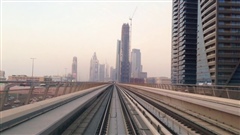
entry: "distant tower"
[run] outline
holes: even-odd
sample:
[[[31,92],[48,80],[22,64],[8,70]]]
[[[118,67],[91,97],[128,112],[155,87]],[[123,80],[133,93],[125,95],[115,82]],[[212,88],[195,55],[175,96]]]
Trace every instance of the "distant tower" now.
[[[108,63],[106,63],[105,72],[105,80],[106,82],[109,81],[109,67]]]
[[[129,24],[124,24],[122,25],[121,42],[121,69],[120,82],[123,83],[129,83],[130,79],[130,56],[129,58],[130,54],[130,50],[129,37]]]
[[[131,77],[134,78],[139,78],[139,73],[142,72],[141,57],[141,53],[139,49],[132,49],[131,56]]]
[[[98,78],[98,74],[99,62],[97,58],[95,51],[94,54],[90,62],[90,74],[89,81],[95,82],[99,81]]]
[[[120,82],[120,78],[121,64],[121,59],[120,61],[121,57],[121,41],[119,40],[117,40],[117,48],[116,52],[117,50],[116,55],[116,71],[115,75],[116,73],[115,78],[116,76],[115,80],[118,82]]]
[[[116,69],[115,69],[112,67],[110,67],[110,81],[116,81],[116,75],[115,77],[116,73]]]
[[[99,80],[100,82],[104,82],[105,76],[105,64],[99,64]]]
[[[73,57],[72,70],[72,77],[73,81],[77,81],[77,57]]]

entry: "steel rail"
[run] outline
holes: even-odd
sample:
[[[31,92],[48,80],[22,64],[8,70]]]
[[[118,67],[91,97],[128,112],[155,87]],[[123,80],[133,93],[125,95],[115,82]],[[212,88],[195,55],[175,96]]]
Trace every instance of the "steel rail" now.
[[[109,116],[108,118],[111,103],[111,99],[113,91],[113,89],[112,89],[110,94],[111,94],[108,100],[106,108],[104,114],[102,118],[101,125],[98,127],[100,127],[97,133],[96,134],[102,135],[107,133],[105,132],[106,130],[105,131],[108,122],[108,120]]]
[[[167,128],[155,117],[141,104],[140,104],[136,98],[136,96],[134,96],[128,92],[124,89],[121,88],[122,93],[125,95],[130,102],[130,104],[132,104],[138,113],[141,118],[144,122],[151,132],[151,133],[155,135],[156,134],[167,135],[171,135],[172,133],[172,135],[176,134]]]
[[[63,135],[69,135],[74,134],[74,133],[79,127],[83,121],[87,119],[88,116],[95,113],[99,108],[103,102],[106,97],[107,97],[109,93],[106,91],[105,91],[99,96],[98,97],[94,102],[93,100],[93,103],[87,108],[86,109],[86,110],[80,114],[79,115],[72,123],[62,134]],[[83,131],[84,133],[85,128]],[[89,120],[90,122],[90,119]],[[86,121],[85,122],[86,124]]]
[[[60,134],[61,131],[72,118],[81,111],[84,110],[86,105],[90,105],[97,97],[97,96],[105,91],[108,86],[92,89],[88,91],[82,92],[75,94],[66,95],[65,97],[60,97],[55,99],[51,99],[43,102],[30,105],[23,107],[19,110],[15,109],[2,112],[3,118],[1,118],[2,122],[0,125],[1,130],[0,134],[8,133],[13,134],[49,134],[51,133]],[[22,130],[17,130],[20,126]],[[49,120],[47,116],[52,117]],[[29,126],[33,128],[25,128]],[[39,127],[34,126],[39,124]]]
[[[167,114],[172,117],[179,121],[180,122],[196,131],[197,133],[204,134],[209,134],[214,135],[215,133],[197,124],[174,112],[173,112],[170,110],[160,105],[154,101],[153,100],[155,99],[150,99],[150,97],[146,98],[147,95],[142,95],[136,92],[130,91],[132,92],[139,97],[149,103],[162,111],[166,114]],[[128,88],[127,90],[129,90]]]
[[[178,115],[182,116],[181,114],[191,115],[189,116],[193,118],[193,119],[197,119],[201,121],[209,124],[222,131],[220,131],[220,134],[228,134],[228,133],[233,134],[239,134],[239,130],[229,125],[225,125],[224,123],[220,123],[211,119],[207,118],[207,116],[199,116],[199,114],[195,114],[187,111],[187,112],[181,109],[177,109],[180,113]],[[161,103],[161,101],[159,101],[159,99],[153,96],[148,95],[144,95],[144,94],[140,92],[139,94],[141,93],[144,97],[148,97],[151,100],[153,100],[159,103]],[[216,134],[219,134],[218,129],[217,131],[216,129],[211,129],[207,127],[206,128],[201,124],[195,123],[201,127],[203,127],[208,130],[211,131],[212,131]],[[150,93],[152,92],[148,92],[146,93]],[[226,132],[225,133],[221,133],[222,132]],[[170,111],[171,109],[171,108],[170,106]],[[176,109],[174,108],[172,108],[172,109]],[[192,120],[195,121],[197,120]],[[189,119],[188,117],[187,119]]]
[[[123,112],[126,124],[126,125],[130,125],[128,126],[128,130],[132,131],[128,134],[134,135],[138,135],[140,133],[136,132],[138,131],[136,125],[134,124],[134,120],[131,118],[130,113],[126,106],[126,104],[123,99],[123,96],[118,87],[117,86],[117,90],[119,97]]]
[[[36,117],[37,117],[42,114],[52,110],[56,108],[64,105],[75,100],[84,96],[93,92],[97,90],[96,88],[95,90],[88,92],[82,94],[65,100],[66,101],[62,101],[46,107],[42,108],[41,108],[38,110],[36,110],[28,114],[21,116],[20,116],[16,118],[18,120],[13,120],[3,123],[2,122],[0,128],[0,132],[1,132],[10,128],[17,125],[30,120]]]

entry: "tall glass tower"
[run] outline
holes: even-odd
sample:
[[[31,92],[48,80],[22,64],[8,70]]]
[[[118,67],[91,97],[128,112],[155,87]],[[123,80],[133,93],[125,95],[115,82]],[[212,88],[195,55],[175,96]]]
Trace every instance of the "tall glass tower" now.
[[[122,25],[121,42],[121,61],[120,82],[123,83],[129,83],[130,79],[130,52],[129,35],[129,24],[124,24]]]
[[[132,49],[131,56],[131,77],[133,78],[137,78],[141,77],[139,76],[140,72],[142,72],[141,58],[141,54],[140,49]]]
[[[197,65],[198,65],[197,74],[197,82],[200,83],[205,82],[209,82],[215,85],[240,85],[240,0],[199,0],[199,25],[198,29],[199,33],[198,43],[199,47],[198,54],[199,59]]]
[[[198,35],[197,42],[198,40],[197,45],[197,84],[207,84],[211,83],[211,78],[209,72],[208,64],[207,59],[205,47],[204,45],[202,23],[201,13],[200,6],[200,1],[198,1]]]
[[[116,76],[115,80],[118,82],[120,82],[120,75],[121,71],[120,73],[121,67],[120,69],[121,63],[120,59],[121,57],[121,41],[119,40],[117,40],[117,44],[116,57],[116,75],[114,76]]]
[[[196,84],[196,69],[197,37],[197,22],[198,4],[198,0],[173,0],[172,26],[172,44],[171,65],[171,80],[173,84]]]

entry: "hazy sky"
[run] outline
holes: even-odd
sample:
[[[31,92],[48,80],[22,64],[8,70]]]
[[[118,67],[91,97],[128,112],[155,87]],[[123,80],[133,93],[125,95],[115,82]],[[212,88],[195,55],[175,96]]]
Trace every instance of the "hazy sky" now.
[[[161,0],[148,2],[146,1],[99,1],[77,1],[67,2],[53,1],[49,2],[29,0],[30,1],[15,1],[3,0],[2,5],[2,44],[1,57],[2,68],[6,73],[6,77],[13,74],[18,75],[22,74],[31,75],[32,61],[30,58],[36,58],[34,65],[34,76],[55,75],[64,75],[66,67],[69,74],[71,71],[72,60],[75,55],[78,59],[78,75],[80,75],[80,81],[87,81],[89,76],[90,59],[95,51],[101,64],[107,63],[111,66],[115,67],[117,39],[121,39],[121,28],[123,23],[129,23],[129,18],[133,13],[137,6],[137,9],[133,18],[132,44],[131,48],[136,48],[141,50],[142,58],[143,71],[148,72],[148,77],[152,77],[165,76],[170,77],[171,46],[171,8],[172,4],[171,0]]]

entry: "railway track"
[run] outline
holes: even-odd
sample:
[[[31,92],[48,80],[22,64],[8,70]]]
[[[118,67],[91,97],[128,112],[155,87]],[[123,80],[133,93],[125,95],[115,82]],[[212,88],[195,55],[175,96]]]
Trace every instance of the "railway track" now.
[[[63,135],[87,134],[97,134],[101,135],[106,134],[126,134],[137,135],[141,134],[150,135],[161,134],[160,130],[157,132],[157,128],[152,128],[151,120],[149,119],[147,114],[142,113],[148,111],[142,108],[140,110],[129,96],[129,94],[124,91],[116,85],[113,85],[110,87],[81,114],[62,134]]]
[[[0,134],[50,134],[57,135],[96,134],[100,135],[107,134],[111,135],[111,134],[152,135],[160,134],[161,135],[188,135],[225,134],[223,135],[232,134],[238,134],[232,130],[227,130],[227,127],[221,129],[222,125],[213,125],[211,122],[205,121],[200,117],[185,111],[164,103],[159,99],[157,94],[141,90],[136,88],[132,88],[121,86],[114,84],[110,84],[105,86],[95,88],[55,98],[29,105],[17,108],[18,110],[13,111],[9,110],[3,113],[0,124],[1,130]],[[19,114],[15,112],[19,110]]]
[[[87,134],[97,134],[101,135],[106,134],[129,134],[133,135],[144,134],[150,135],[153,134],[138,114],[138,113],[131,104],[130,101],[126,95],[125,96],[123,91],[122,91],[114,85],[113,85],[107,89],[99,98],[92,103],[92,105],[87,108],[86,109],[62,134],[63,135]]]
[[[230,135],[239,134],[239,132],[235,131],[230,128],[226,128],[226,127],[222,125],[217,123],[209,122],[210,120],[203,119],[192,113],[191,114],[184,111],[185,110],[180,110],[176,108],[172,107],[161,102],[161,99],[157,98],[157,95],[152,93],[133,88],[130,89],[126,87],[124,87],[125,91],[131,95],[133,97],[149,111],[153,116],[160,121],[165,121],[165,126],[169,127],[175,135],[176,134],[185,134],[180,131],[176,128],[182,128],[182,131],[185,130],[186,133],[191,134],[203,134],[201,135],[210,134],[212,135],[217,134],[222,134],[226,135],[228,134]],[[174,124],[169,124],[169,122],[166,122],[163,117],[167,118],[169,120],[173,123],[176,123]],[[148,108],[156,108],[154,109],[150,109]]]
[[[60,134],[81,114],[88,108],[92,105],[93,101],[97,100],[104,94],[107,89],[109,89],[110,85],[106,85],[104,86],[100,86],[95,88],[91,88],[85,91],[81,91],[74,93],[58,97],[28,105],[22,106],[18,108],[2,111],[1,114],[0,133],[1,135],[8,134],[56,134],[56,135]]]
[[[50,134],[57,135],[61,134],[64,135],[87,134],[130,134],[134,135],[143,134],[149,135],[158,133],[156,131],[151,129],[151,124],[149,127],[149,121],[144,120],[144,116],[141,111],[136,106],[129,97],[128,94],[123,91],[114,84],[89,90],[71,94],[47,100],[24,106],[14,109],[4,111],[2,114],[0,126],[1,128],[0,134],[4,135],[7,134]]]
[[[109,106],[112,93],[112,86],[105,90],[103,94],[102,94],[83,112],[62,134],[63,135],[85,134],[93,134],[104,133],[105,121],[105,118],[109,110]]]

